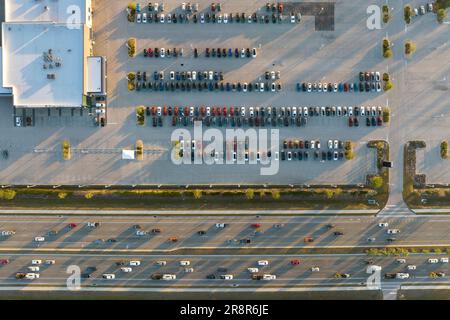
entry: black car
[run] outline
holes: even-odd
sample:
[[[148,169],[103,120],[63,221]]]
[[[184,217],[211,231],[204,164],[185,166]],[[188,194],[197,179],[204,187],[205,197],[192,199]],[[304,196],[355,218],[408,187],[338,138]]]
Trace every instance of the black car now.
[[[333,152],[329,151],[327,153],[327,158],[328,160],[332,160],[332,153]]]
[[[325,161],[326,159],[326,152],[324,151],[322,151],[322,160]]]
[[[303,154],[304,160],[308,160],[309,156],[309,152],[306,151],[305,150]]]
[[[216,279],[216,276],[213,274],[209,274],[205,277],[208,279]]]
[[[240,239],[239,243],[240,242],[242,244],[246,244],[251,243],[251,239],[247,238],[243,239]]]
[[[372,117],[371,120],[371,124],[372,126],[376,126],[377,125],[375,117]]]
[[[281,153],[281,160],[284,160],[282,161],[286,160],[286,153],[287,152],[283,151]]]
[[[199,235],[205,235],[206,233],[206,231],[202,230],[201,230],[196,233]]]
[[[117,242],[117,240],[113,238],[109,238],[111,239],[107,239],[106,242],[109,243],[113,243]]]
[[[370,84],[371,83],[367,82],[365,84],[365,90],[366,92],[370,92]]]
[[[153,117],[152,119],[152,123],[153,127],[157,127],[157,121],[156,117]]]
[[[370,118],[368,116],[366,119],[366,126],[370,126],[371,124]]]

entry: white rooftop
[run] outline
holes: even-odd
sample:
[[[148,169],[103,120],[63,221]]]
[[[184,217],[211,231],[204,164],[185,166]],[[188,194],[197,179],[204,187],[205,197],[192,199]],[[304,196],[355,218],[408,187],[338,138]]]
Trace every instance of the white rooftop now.
[[[78,107],[82,104],[83,82],[83,28],[70,29],[65,26],[52,23],[3,23],[2,29],[3,45],[3,87],[13,87],[14,106],[68,106]],[[44,60],[44,52],[48,53],[51,48],[53,63]],[[48,74],[54,74],[56,79],[48,79]],[[55,66],[56,61],[61,63],[60,67]],[[43,69],[45,64],[48,69]],[[52,64],[53,68],[48,67]]]
[[[73,23],[72,18],[79,15],[79,20],[75,23],[85,23],[86,11],[86,0],[5,0],[5,22],[45,22],[68,23]],[[72,13],[74,9],[76,13]]]

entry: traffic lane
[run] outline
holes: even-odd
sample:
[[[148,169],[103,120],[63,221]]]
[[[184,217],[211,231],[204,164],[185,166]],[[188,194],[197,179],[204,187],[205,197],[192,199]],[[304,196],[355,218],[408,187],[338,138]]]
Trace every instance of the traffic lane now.
[[[387,238],[396,237],[401,244],[424,244],[436,241],[445,245],[448,241],[448,227],[445,219],[428,219],[392,218],[388,219],[370,218],[341,218],[333,221],[334,228],[330,229],[326,228],[326,220],[311,217],[302,219],[292,218],[268,219],[264,217],[256,218],[212,219],[208,221],[204,219],[190,217],[179,221],[163,219],[154,223],[140,223],[141,230],[150,231],[154,228],[162,229],[162,234],[152,234],[141,237],[136,236],[136,230],[132,227],[137,221],[100,221],[100,228],[90,228],[85,226],[86,221],[73,219],[60,222],[56,221],[29,224],[20,222],[2,221],[1,226],[2,230],[15,230],[16,234],[10,237],[3,237],[0,243],[0,247],[39,248],[70,248],[85,247],[100,248],[105,245],[98,246],[93,244],[96,240],[114,238],[118,242],[105,246],[109,248],[153,248],[166,249],[184,247],[203,247],[214,246],[221,247],[234,246],[235,241],[228,244],[227,240],[236,240],[250,237],[253,241],[252,246],[302,246],[359,245],[367,246],[376,245],[385,245]],[[398,228],[402,231],[396,235],[390,235],[386,233],[387,228],[381,228],[376,224],[380,221],[389,221],[389,228]],[[225,229],[219,229],[214,226],[215,221],[219,221],[229,224]],[[39,243],[34,241],[34,236],[46,236],[46,241]],[[302,239],[306,236],[314,237],[314,242],[305,244]],[[166,240],[173,236],[177,237],[179,242],[171,244]],[[73,229],[68,228],[69,220],[79,225]],[[50,230],[58,231],[58,235],[52,236],[47,235]],[[261,227],[257,229],[251,227],[251,223],[259,223]],[[335,231],[342,231],[344,236],[334,236]],[[281,229],[273,226],[277,223],[285,224]],[[206,235],[201,236],[196,233],[201,230],[206,231]],[[377,240],[369,243],[367,239],[373,237]]]
[[[382,272],[409,272],[412,279],[427,280],[430,271],[449,273],[449,265],[440,263],[436,264],[427,264],[427,259],[436,255],[426,255],[407,257],[405,264],[399,264],[394,257],[367,257],[363,255],[307,256],[290,255],[286,256],[204,256],[198,257],[180,256],[176,258],[164,256],[134,256],[130,260],[141,260],[141,266],[133,268],[131,273],[122,272],[116,262],[129,262],[130,258],[125,259],[121,258],[79,256],[73,257],[69,255],[49,255],[45,256],[31,255],[22,256],[16,255],[6,256],[12,261],[8,265],[0,267],[0,283],[23,283],[24,280],[14,280],[15,272],[27,272],[27,267],[31,265],[31,259],[55,259],[57,264],[48,266],[41,266],[41,278],[32,282],[38,283],[57,282],[67,279],[68,275],[66,270],[69,265],[78,265],[84,274],[87,267],[95,266],[97,270],[91,279],[84,279],[83,283],[89,284],[96,283],[121,283],[129,285],[136,285],[146,283],[157,285],[185,284],[196,285],[211,283],[205,277],[210,274],[215,274],[217,278],[221,274],[233,274],[233,281],[215,281],[214,284],[225,285],[237,282],[242,283],[253,283],[247,268],[252,267],[259,268],[259,274],[273,274],[277,276],[277,280],[267,281],[262,281],[262,285],[273,282],[294,284],[309,283],[327,283],[331,284],[352,283],[358,283],[367,279],[365,259],[371,258],[374,264],[383,267]],[[154,281],[149,278],[153,273],[170,274],[176,274],[177,281]],[[194,272],[190,273],[183,272],[186,267],[180,265],[180,260],[189,260]],[[103,273],[113,273],[117,276],[115,281],[109,281],[101,278]],[[335,272],[351,274],[351,279],[334,279]],[[269,260],[269,266],[258,266],[257,260]],[[406,266],[412,264],[417,266],[417,271],[408,271]],[[165,260],[168,264],[162,267],[155,264],[159,260]],[[290,261],[294,259],[300,259],[300,265],[291,265]],[[318,266],[320,271],[312,273],[310,267]],[[227,272],[218,272],[218,268],[227,268]],[[447,281],[447,277],[440,279]],[[255,282],[258,286],[261,282]]]

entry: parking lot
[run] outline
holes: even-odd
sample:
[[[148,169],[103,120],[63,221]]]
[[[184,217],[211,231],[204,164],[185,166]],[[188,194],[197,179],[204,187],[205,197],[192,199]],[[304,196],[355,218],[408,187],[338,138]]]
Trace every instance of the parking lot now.
[[[337,184],[364,183],[366,175],[375,173],[375,153],[366,147],[366,142],[375,139],[389,139],[393,161],[400,161],[400,152],[404,142],[416,138],[441,140],[450,121],[444,109],[448,104],[448,63],[443,57],[448,56],[449,50],[445,41],[445,25],[438,26],[431,16],[424,16],[412,24],[405,33],[401,17],[402,7],[394,5],[394,18],[389,36],[394,43],[394,58],[387,62],[381,57],[380,48],[381,40],[386,34],[385,30],[369,31],[366,26],[366,6],[343,1],[336,1],[334,31],[316,31],[315,17],[303,15],[300,23],[262,24],[258,23],[202,24],[140,24],[127,22],[124,2],[96,0],[94,4],[94,54],[108,56],[108,126],[101,128],[95,126],[87,115],[71,114],[71,110],[52,111],[50,118],[44,113],[36,113],[34,127],[14,128],[9,116],[13,113],[11,106],[2,108],[1,132],[8,133],[14,129],[14,138],[2,133],[0,146],[9,150],[9,157],[0,161],[0,177],[4,183],[96,184],[193,184],[200,183]],[[350,140],[355,142],[355,159],[350,161],[280,161],[280,170],[275,176],[261,176],[258,165],[174,165],[170,160],[172,126],[168,118],[162,127],[152,127],[151,118],[147,118],[144,126],[136,125],[136,106],[217,106],[272,107],[383,106],[388,103],[392,110],[392,124],[368,128],[362,120],[359,127],[349,127],[347,117],[310,117],[306,126],[279,127],[280,145],[284,139],[320,140],[324,151],[329,139]],[[157,91],[153,90],[127,91],[127,72],[146,71],[150,76],[155,71],[164,71],[167,79],[171,71],[187,71],[191,70],[223,71],[224,82],[265,82],[264,75],[265,71],[280,71],[282,90],[278,92],[201,91]],[[397,88],[389,92],[351,92],[307,93],[297,91],[296,82],[324,83],[357,82],[359,71],[378,71],[382,73],[389,70]],[[205,48],[257,48],[257,58],[205,58]],[[222,12],[264,13],[265,0],[244,4],[240,1],[229,0],[222,8]],[[184,48],[183,58],[151,58],[143,56],[143,48]],[[134,148],[137,139],[144,141],[144,161],[121,160],[121,148]],[[406,64],[401,53],[403,38],[413,38],[419,50]],[[62,161],[60,142],[68,138],[74,150],[70,161]],[[137,39],[136,57],[129,59],[125,43],[130,36]],[[166,12],[179,11],[180,1],[164,1]],[[198,1],[201,13],[206,11],[210,1]],[[203,53],[196,59],[193,55],[194,47]],[[431,170],[446,163],[435,161],[436,165]],[[437,59],[443,62],[440,66],[432,62]],[[213,126],[224,133],[225,127]],[[142,10],[147,10],[146,3],[141,3]],[[402,174],[400,169],[394,175]],[[192,131],[192,126],[185,127]]]

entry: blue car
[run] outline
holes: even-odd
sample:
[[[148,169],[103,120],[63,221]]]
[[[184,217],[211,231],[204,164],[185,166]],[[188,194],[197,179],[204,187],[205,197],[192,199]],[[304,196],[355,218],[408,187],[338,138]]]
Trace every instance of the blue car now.
[[[232,57],[233,55],[233,51],[230,47],[228,50],[228,57]]]
[[[340,82],[338,88],[339,92],[343,92],[344,88],[344,85],[341,83]]]
[[[138,3],[137,2],[136,8],[136,12],[139,13],[141,12],[140,4]]]

